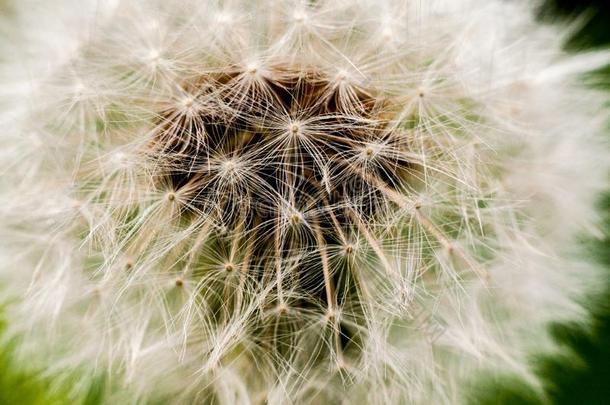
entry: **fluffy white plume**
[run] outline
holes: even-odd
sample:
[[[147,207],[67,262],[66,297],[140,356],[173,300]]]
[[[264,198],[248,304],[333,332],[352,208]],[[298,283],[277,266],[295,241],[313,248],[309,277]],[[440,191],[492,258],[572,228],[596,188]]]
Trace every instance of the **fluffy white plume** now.
[[[549,320],[582,319],[584,312],[577,302],[599,280],[595,267],[582,258],[575,237],[595,233],[594,197],[605,185],[608,163],[600,95],[579,83],[578,75],[609,61],[607,53],[567,56],[560,49],[563,38],[557,28],[536,24],[530,8],[521,3],[483,0],[176,1],[48,0],[9,2],[2,16],[0,50],[1,274],[8,287],[10,332],[23,337],[22,355],[55,376],[81,369],[74,395],[86,388],[90,376],[105,374],[112,383],[109,398],[233,404],[268,403],[456,403],[463,397],[463,389],[477,372],[516,373],[535,384],[526,361],[531,351],[552,348],[544,327]]]

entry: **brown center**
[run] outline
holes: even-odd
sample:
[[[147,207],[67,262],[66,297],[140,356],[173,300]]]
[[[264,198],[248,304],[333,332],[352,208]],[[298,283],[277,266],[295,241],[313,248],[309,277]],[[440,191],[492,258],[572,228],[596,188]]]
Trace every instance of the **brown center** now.
[[[413,167],[403,156],[404,145],[384,117],[391,116],[388,99],[367,88],[350,82],[347,77],[327,74],[311,69],[276,67],[271,69],[235,70],[229,73],[213,73],[202,75],[185,83],[178,101],[163,106],[152,148],[158,182],[181,205],[182,215],[209,219],[226,234],[244,235],[240,271],[259,272],[258,279],[294,289],[327,305],[330,309],[348,300],[349,288],[341,288],[345,277],[333,270],[327,247],[335,245],[344,256],[354,255],[357,245],[350,236],[357,223],[368,223],[375,216],[392,205],[387,196],[388,190],[395,191],[404,181],[404,174]],[[298,270],[285,280],[280,273],[285,263],[297,260]],[[315,259],[300,260],[307,255]],[[279,306],[286,305],[280,298]]]

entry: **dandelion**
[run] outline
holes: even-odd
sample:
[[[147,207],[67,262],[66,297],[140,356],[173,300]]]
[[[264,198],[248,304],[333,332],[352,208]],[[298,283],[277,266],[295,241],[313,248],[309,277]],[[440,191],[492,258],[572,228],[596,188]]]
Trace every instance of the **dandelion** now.
[[[607,54],[564,56],[554,28],[538,26],[521,2],[443,1],[199,1],[70,1],[17,3],[8,29],[17,40],[1,42],[0,120],[7,152],[2,153],[2,274],[10,286],[5,295],[23,294],[9,309],[10,331],[23,337],[20,354],[59,377],[83,369],[72,394],[77,398],[94,374],[104,374],[112,383],[108,398],[179,403],[455,403],[478,372],[514,373],[538,385],[525,360],[532,349],[552,348],[544,326],[551,319],[578,319],[584,312],[577,302],[599,277],[594,266],[579,258],[575,235],[595,231],[594,197],[603,187],[608,164],[602,142],[601,96],[579,84],[578,74],[608,62]]]

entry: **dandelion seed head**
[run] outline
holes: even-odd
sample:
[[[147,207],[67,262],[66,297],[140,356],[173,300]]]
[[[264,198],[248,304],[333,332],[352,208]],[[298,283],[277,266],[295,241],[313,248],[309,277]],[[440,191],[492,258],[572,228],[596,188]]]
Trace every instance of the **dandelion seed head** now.
[[[527,373],[527,351],[538,344],[550,347],[543,325],[551,319],[579,317],[583,311],[575,301],[597,279],[595,267],[564,253],[574,248],[574,235],[594,228],[593,197],[602,187],[607,162],[601,157],[602,97],[577,83],[577,75],[587,63],[607,60],[597,54],[583,60],[563,54],[557,37],[533,22],[522,2],[446,1],[280,1],[105,2],[64,0],[66,7],[16,5],[19,22],[14,28],[21,50],[0,40],[0,52],[10,48],[20,62],[0,61],[0,123],[5,124],[10,152],[0,152],[0,162],[16,174],[0,179],[0,236],[6,241],[0,273],[25,298],[11,310],[13,332],[25,335],[24,356],[42,359],[53,374],[76,368],[105,371],[125,385],[127,402],[175,398],[177,402],[246,403],[261,401],[272,403],[456,403],[476,371]]]

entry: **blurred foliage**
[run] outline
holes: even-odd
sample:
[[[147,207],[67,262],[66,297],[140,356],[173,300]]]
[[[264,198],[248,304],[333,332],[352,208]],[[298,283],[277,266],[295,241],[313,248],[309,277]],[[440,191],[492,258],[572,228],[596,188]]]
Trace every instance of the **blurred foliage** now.
[[[513,376],[503,378],[499,377],[487,376],[478,381],[468,402],[472,404],[507,405],[527,405],[546,404],[569,405],[577,404],[590,405],[610,405],[610,282],[605,287],[605,292],[589,298],[586,306],[590,308],[591,326],[586,328],[577,323],[556,323],[549,326],[550,332],[560,348],[560,354],[546,355],[538,355],[532,362],[533,368],[543,382],[544,394],[543,396],[524,382]],[[592,240],[587,242],[592,257],[605,265],[610,275],[610,191],[601,201],[601,208],[605,214],[604,222],[605,236],[602,240]]]
[[[52,395],[49,383],[38,377],[36,373],[20,364],[14,356],[14,345],[17,343],[13,341],[4,342],[0,347],[0,405],[16,405],[20,404],[29,405],[42,405],[61,404],[66,403],[60,399],[61,395]],[[0,319],[0,333],[2,333],[5,327],[5,321]]]
[[[541,378],[544,386],[544,398],[527,384],[512,377],[496,378],[491,377],[478,383],[469,402],[473,404],[516,405],[550,404],[565,405],[579,404],[588,405],[610,405],[610,191],[600,199],[600,209],[604,215],[602,227],[604,234],[604,238],[585,241],[591,258],[602,264],[607,270],[606,285],[601,288],[604,292],[589,298],[586,305],[589,309],[591,320],[591,327],[585,327],[577,323],[555,323],[549,326],[549,331],[561,349],[561,354],[539,355],[532,362],[532,367]],[[575,35],[565,44],[568,51],[579,51],[600,48],[608,48],[610,44],[610,1],[606,0],[548,0],[538,13],[542,22],[552,22],[558,19],[568,21],[575,19],[581,24]],[[600,88],[610,90],[610,66],[586,76],[586,81]]]
[[[603,222],[604,238],[587,241],[591,257],[603,264],[607,271],[605,292],[591,298],[588,305],[592,321],[592,328],[586,330],[576,324],[555,324],[550,327],[551,333],[555,339],[569,354],[564,357],[546,357],[541,359],[536,368],[546,384],[546,393],[554,404],[585,404],[589,405],[610,403],[610,191],[600,200],[600,209],[604,215]],[[548,8],[557,15],[570,18],[582,14],[586,22],[565,47],[570,50],[579,50],[606,47],[610,46],[610,0],[600,0],[577,1],[572,0],[553,0]],[[590,81],[610,91],[610,65],[592,75]],[[610,141],[610,131],[608,131],[608,141]]]
[[[579,50],[594,47],[607,47],[610,43],[610,0],[547,0],[546,4],[540,9],[540,15],[543,20],[550,20],[558,18],[568,19],[575,18],[581,18],[584,23],[576,35],[572,37],[565,47],[570,50]]]
[[[608,272],[607,281],[604,292],[596,296],[591,297],[589,305],[593,326],[589,329],[583,329],[579,324],[553,324],[550,328],[551,333],[558,344],[566,350],[566,357],[545,357],[541,359],[537,367],[538,374],[544,378],[546,393],[554,404],[585,404],[590,405],[610,403],[610,191],[601,200],[600,207],[604,215],[604,239],[588,241],[591,256],[605,266]]]

